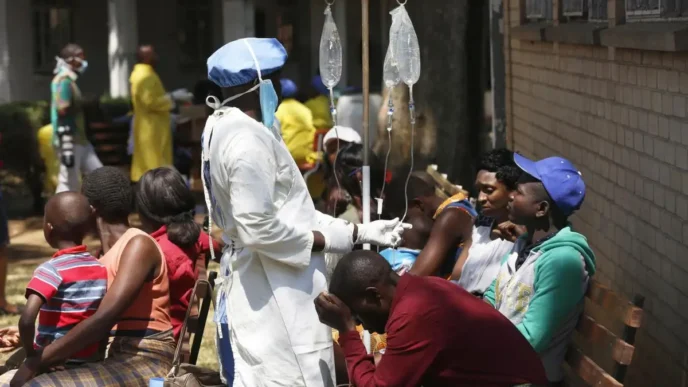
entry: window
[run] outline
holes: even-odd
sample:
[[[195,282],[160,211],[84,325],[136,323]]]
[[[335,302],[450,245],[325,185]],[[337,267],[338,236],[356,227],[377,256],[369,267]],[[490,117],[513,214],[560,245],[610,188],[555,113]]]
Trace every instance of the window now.
[[[297,2],[293,0],[282,0],[277,3],[279,4],[278,13],[276,18],[277,32],[277,37],[284,47],[289,55],[290,59],[294,59],[298,58],[298,54],[296,44],[296,27],[299,22],[299,17],[301,16],[298,12],[299,8]]]
[[[69,0],[33,0],[32,5],[32,23],[34,44],[33,57],[34,70],[38,73],[51,73],[55,66],[55,58],[63,47],[71,41],[73,36],[73,15],[72,2]]]
[[[608,0],[562,0],[562,14],[565,18],[574,19],[580,19],[594,21],[603,21],[607,20],[607,8]]]
[[[562,0],[562,14],[565,16],[576,16],[581,17],[585,15],[587,10],[587,5],[585,0]]]
[[[626,13],[628,18],[670,18],[675,17],[688,16],[688,0],[626,0]]]
[[[552,20],[552,0],[526,0],[526,15],[527,19],[534,21],[539,20]]]
[[[207,58],[213,53],[213,34],[210,22],[212,18],[211,0],[177,0],[177,14],[178,42],[180,49],[180,63],[182,67],[189,68],[204,67]]]
[[[608,0],[589,0],[588,16],[589,20],[594,21],[606,21],[608,18]]]

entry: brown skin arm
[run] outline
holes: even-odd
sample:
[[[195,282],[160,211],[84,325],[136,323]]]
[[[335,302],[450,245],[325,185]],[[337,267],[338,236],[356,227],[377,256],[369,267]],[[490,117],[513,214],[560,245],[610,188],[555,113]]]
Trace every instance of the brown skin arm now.
[[[468,214],[462,210],[457,208],[446,208],[435,220],[427,243],[420,253],[410,271],[411,274],[422,276],[435,276],[449,253],[455,249],[463,241],[470,238],[473,224],[473,218]]]
[[[472,244],[472,239],[464,242],[464,245],[459,257],[453,269],[451,276],[451,280],[458,280],[460,279],[463,267],[467,261],[469,250]]]
[[[154,241],[144,236],[136,236],[129,241],[125,247],[121,257],[116,278],[107,292],[95,314],[77,325],[62,338],[44,348],[40,361],[40,368],[44,369],[53,365],[61,363],[80,350],[107,337],[112,327],[116,324],[120,317],[138,296],[144,284],[149,279],[157,276],[162,258]]]
[[[21,341],[27,357],[35,356],[36,352],[34,348],[35,322],[41,307],[44,303],[44,299],[37,294],[29,290],[29,294],[25,308],[20,318],[18,325]]]

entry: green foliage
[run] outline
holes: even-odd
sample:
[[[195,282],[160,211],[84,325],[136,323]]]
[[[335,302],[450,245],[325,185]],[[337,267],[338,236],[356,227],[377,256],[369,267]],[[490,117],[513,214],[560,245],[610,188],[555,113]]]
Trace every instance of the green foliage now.
[[[18,102],[0,105],[0,134],[3,138],[0,142],[0,158],[3,162],[3,168],[23,175],[29,169],[39,161],[36,134],[38,129],[49,122],[49,104],[45,101],[37,101],[35,102]]]
[[[38,150],[37,131],[43,126],[50,123],[50,106],[48,101],[19,101],[0,105],[0,134],[2,138],[0,142],[0,159],[4,164],[3,168],[22,176],[33,167],[41,164]],[[117,117],[127,114],[130,110],[130,99],[103,97],[99,100],[84,101],[84,114],[87,122],[108,122]]]
[[[107,122],[115,118],[120,117],[129,113],[132,109],[131,104],[131,100],[128,98],[113,98],[106,95],[101,97],[99,103],[100,109]]]

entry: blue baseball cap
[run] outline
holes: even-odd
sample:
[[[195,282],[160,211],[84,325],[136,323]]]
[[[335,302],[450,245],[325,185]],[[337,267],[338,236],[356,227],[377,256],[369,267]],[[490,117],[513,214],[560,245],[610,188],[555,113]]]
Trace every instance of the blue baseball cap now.
[[[558,209],[567,217],[571,215],[580,208],[585,198],[586,188],[580,171],[569,161],[560,157],[551,157],[536,161],[528,159],[518,153],[514,153],[514,161],[523,171],[540,181]]]

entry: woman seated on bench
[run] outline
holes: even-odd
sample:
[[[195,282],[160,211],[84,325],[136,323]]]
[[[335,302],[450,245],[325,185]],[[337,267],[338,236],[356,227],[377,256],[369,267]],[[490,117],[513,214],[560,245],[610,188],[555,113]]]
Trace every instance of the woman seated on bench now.
[[[180,173],[170,168],[162,167],[146,172],[139,181],[135,195],[137,209],[140,215],[143,230],[149,233],[158,243],[164,254],[167,265],[170,291],[170,316],[175,338],[177,340],[189,305],[192,291],[198,276],[196,266],[198,258],[204,259],[210,250],[210,238],[194,220],[195,199]],[[213,240],[213,247],[217,255],[220,256],[220,245]]]
[[[150,378],[165,376],[171,368],[175,347],[169,313],[169,284],[164,256],[157,242],[143,231],[129,226],[128,217],[133,209],[133,194],[128,177],[121,170],[111,167],[103,167],[86,176],[81,189],[94,209],[95,223],[105,254],[101,259],[108,272],[108,290],[95,314],[72,328],[65,336],[44,348],[37,356],[27,359],[14,376],[11,385],[40,386],[85,385],[112,386],[146,385]],[[112,332],[115,336],[106,359],[102,362],[88,364],[67,370],[35,375],[63,362],[82,349],[107,337]],[[8,373],[0,377],[0,384],[6,387],[13,373]]]
[[[392,217],[403,217],[404,213],[410,216],[424,217],[432,226],[429,237],[425,246],[417,256],[410,273],[421,276],[440,276],[447,279],[450,275],[461,252],[461,246],[471,238],[471,232],[477,213],[464,194],[460,193],[446,200],[436,195],[434,181],[431,176],[424,172],[416,171],[410,176],[408,186],[406,183],[407,175],[395,176],[387,189],[384,202],[385,210]]]

